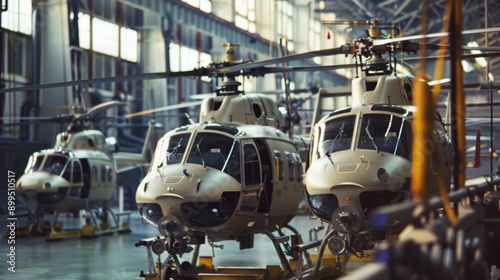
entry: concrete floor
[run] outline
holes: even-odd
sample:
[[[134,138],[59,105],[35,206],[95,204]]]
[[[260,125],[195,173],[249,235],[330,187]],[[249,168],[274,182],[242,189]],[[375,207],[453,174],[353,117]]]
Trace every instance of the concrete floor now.
[[[25,238],[17,237],[15,246],[15,272],[9,272],[7,263],[10,246],[4,238],[1,242],[0,256],[0,279],[82,279],[143,279],[139,277],[141,270],[147,272],[147,256],[145,247],[135,247],[135,243],[141,239],[157,236],[158,232],[155,226],[141,224],[138,213],[134,212],[131,217],[131,223],[132,233],[119,234],[89,239],[71,239],[56,241],[47,241],[43,238]],[[255,247],[252,249],[240,251],[238,242],[230,241],[218,243],[224,245],[224,249],[214,249],[215,256],[214,261],[214,266],[237,266],[264,267],[269,264],[280,265],[279,260],[269,239],[263,235],[257,235],[254,242]],[[312,220],[307,216],[297,216],[291,223],[303,236],[304,241],[309,241],[309,229],[322,224],[317,220]],[[65,227],[70,228],[79,224],[78,219],[62,217],[58,220],[65,222]],[[212,256],[212,248],[206,244],[201,247],[200,255],[207,256]],[[2,217],[0,224],[5,229],[6,218]],[[189,260],[189,255],[185,255],[182,259]]]
[[[47,241],[41,237],[34,238],[16,237],[15,252],[15,272],[9,272],[8,254],[10,253],[10,246],[5,238],[0,241],[0,279],[4,280],[11,279],[82,279],[143,279],[139,277],[141,270],[147,272],[147,256],[145,247],[135,247],[135,243],[141,239],[158,236],[158,232],[155,226],[141,224],[138,213],[133,212],[131,216],[132,233],[118,234],[88,239],[69,239],[57,241]],[[256,235],[253,249],[239,251],[239,243],[232,241],[216,243],[224,245],[224,249],[213,249],[207,244],[201,246],[200,256],[211,256],[215,253],[214,266],[230,266],[263,267],[267,265],[279,265],[280,263],[273,246],[269,239],[263,235]],[[298,216],[289,223],[301,233],[305,242],[309,242],[309,229],[322,225],[320,221],[311,219],[307,216]],[[59,221],[64,221],[66,228],[76,227],[80,222],[77,218],[61,217]],[[351,271],[367,262],[351,259],[347,269]],[[494,268],[491,275],[493,280],[500,280],[500,270]],[[6,228],[6,217],[0,217],[0,228]],[[186,254],[182,259],[189,260],[190,254]],[[322,231],[319,236],[324,236]]]

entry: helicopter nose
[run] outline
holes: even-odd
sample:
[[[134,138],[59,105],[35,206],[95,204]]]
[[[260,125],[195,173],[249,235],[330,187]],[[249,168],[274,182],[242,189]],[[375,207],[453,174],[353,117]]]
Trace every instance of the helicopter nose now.
[[[36,200],[42,204],[49,205],[59,204],[67,195],[69,188],[69,182],[60,176],[55,175],[42,172],[32,172],[34,173],[25,174],[18,179],[16,186],[16,192],[20,193],[20,196],[26,201]]]
[[[341,220],[345,224],[347,217],[364,217],[367,211],[381,205],[389,204],[407,197],[404,187],[408,182],[410,174],[410,162],[400,157],[388,154],[381,156],[376,153],[366,152],[360,156],[358,160],[352,158],[352,153],[337,153],[333,156],[320,158],[309,168],[304,181],[309,195],[309,201],[318,216],[325,220]],[[348,206],[349,211],[341,209]],[[354,224],[358,224],[358,219],[356,218]],[[346,217],[342,216],[344,212]]]
[[[136,194],[136,200],[142,217],[151,223],[157,225],[161,217],[167,215],[171,215],[177,217],[183,225],[204,225],[218,223],[225,219],[229,219],[235,210],[241,193],[240,183],[226,173],[213,169],[206,168],[196,165],[178,165],[176,166],[164,167],[148,174],[141,183]]]

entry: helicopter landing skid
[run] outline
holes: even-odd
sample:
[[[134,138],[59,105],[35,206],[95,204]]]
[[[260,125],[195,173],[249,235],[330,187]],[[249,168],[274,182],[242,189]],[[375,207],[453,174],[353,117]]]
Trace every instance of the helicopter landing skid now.
[[[46,236],[46,240],[54,240],[72,238],[87,238],[96,237],[100,235],[108,235],[116,233],[126,233],[131,232],[129,226],[130,216],[130,212],[127,212],[115,214],[112,209],[107,206],[103,206],[101,211],[97,208],[92,209],[88,208],[85,209],[87,214],[85,221],[85,225],[83,225],[81,229],[63,229],[63,222],[57,222],[58,214],[56,213],[53,225],[50,229],[50,231]]]
[[[306,279],[310,280],[341,276],[345,270],[345,265],[350,256],[345,256],[342,260],[323,258],[323,252],[327,246],[327,242],[321,240],[312,242],[308,244],[302,244],[301,235],[292,227],[288,225],[284,227],[294,232],[289,237],[284,235],[280,227],[277,231],[280,236],[276,236],[271,232],[264,228],[259,231],[266,235],[272,242],[282,265],[269,265],[265,268],[245,267],[213,267],[212,257],[199,256],[199,249],[202,243],[188,238],[176,238],[172,236],[167,236],[145,239],[141,240],[134,245],[137,247],[146,247],[148,268],[147,272],[141,271],[140,277],[146,279],[181,279],[186,280],[196,279],[201,280],[226,278],[230,279],[284,279],[291,280]],[[192,252],[190,263],[186,261],[181,263],[177,255]],[[315,263],[308,250],[319,247],[321,254],[316,257]],[[162,262],[161,257],[162,253],[168,253],[168,257]],[[195,245],[194,249],[187,244]],[[287,260],[287,255],[291,260]]]

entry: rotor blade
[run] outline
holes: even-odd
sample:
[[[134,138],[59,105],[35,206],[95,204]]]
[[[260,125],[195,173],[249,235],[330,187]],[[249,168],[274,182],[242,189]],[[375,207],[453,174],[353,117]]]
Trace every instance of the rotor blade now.
[[[471,54],[462,54],[462,59],[470,59],[480,57],[496,57],[500,56],[500,52],[485,52],[487,53]],[[409,62],[418,62],[419,58],[415,57],[416,58],[405,58],[404,61]],[[436,60],[440,57],[438,56],[427,56],[429,57],[424,57],[424,59],[429,60]],[[446,59],[450,59],[450,57],[451,56],[447,55],[443,57]]]
[[[483,46],[462,46],[462,50],[467,51],[500,51],[500,47],[492,46],[493,47]],[[418,44],[418,48],[420,49],[437,50],[442,47],[449,49],[450,47],[449,45],[433,44]]]
[[[319,56],[324,56],[342,54],[341,48],[337,47],[337,48],[326,49],[308,52],[297,54],[276,58],[269,59],[256,62],[251,62],[233,66],[216,69],[215,72],[221,74],[229,74],[238,73],[244,70],[252,69],[264,66],[282,63],[299,60],[303,60],[313,58]]]
[[[138,112],[125,115],[125,118],[130,118],[154,113],[162,111],[166,111],[171,110],[197,106],[201,105],[201,101],[196,101],[198,102],[189,102],[178,104],[165,106],[163,107]]]
[[[204,76],[208,75],[208,72],[206,68],[200,68],[187,71],[171,72],[161,72],[151,73],[135,74],[122,76],[102,78],[83,80],[72,81],[44,84],[35,85],[13,88],[0,89],[0,93],[34,90],[53,88],[84,85],[116,82],[120,82],[136,80],[147,80],[174,77]]]
[[[37,117],[33,116],[29,117],[13,117],[15,118],[9,117],[4,117],[0,118],[0,121],[7,121],[12,120],[24,122],[45,122],[45,121],[49,122],[50,121],[61,120],[67,115],[60,115],[56,116],[47,116]],[[16,123],[13,125],[21,125],[26,123]]]
[[[96,114],[103,111],[116,107],[121,106],[125,106],[126,104],[125,102],[113,101],[107,101],[109,102],[104,102],[95,106],[94,106],[87,111],[87,112],[77,115],[76,117],[88,116],[89,115]]]
[[[296,72],[319,71],[330,70],[339,69],[354,68],[357,66],[354,64],[341,64],[337,65],[328,65],[306,66],[294,66],[272,67],[263,67],[258,69],[257,71],[260,72],[260,71],[265,74],[275,73],[288,72]]]
[[[427,38],[431,38],[447,36],[450,34],[447,32],[441,32],[439,33],[435,33],[424,35],[418,35],[403,37],[394,38],[388,39],[374,40],[373,44],[376,45],[384,45],[389,43],[405,41],[412,40],[417,40]],[[483,33],[496,32],[500,31],[500,27],[493,27],[495,28],[476,29],[470,30],[466,30],[462,31],[462,34],[465,35],[480,33]]]

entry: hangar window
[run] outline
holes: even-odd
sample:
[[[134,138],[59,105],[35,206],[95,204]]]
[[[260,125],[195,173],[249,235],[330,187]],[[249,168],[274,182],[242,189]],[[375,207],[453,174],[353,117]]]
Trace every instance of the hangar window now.
[[[212,62],[212,58],[211,54],[204,52],[199,52],[198,50],[184,46],[174,43],[170,43],[169,48],[169,54],[170,58],[169,62],[171,71],[186,71],[191,70],[194,68],[206,67]],[[211,82],[210,78],[206,77],[202,77],[201,80],[207,82]]]
[[[256,25],[255,0],[235,0],[235,13],[236,11],[235,20],[235,25],[252,33],[256,33]]]
[[[92,37],[93,47],[94,51],[98,52],[112,56],[118,56],[119,50],[118,34],[119,30],[118,25],[95,17],[92,20],[93,31],[92,32]]]
[[[119,52],[122,59],[132,62],[137,62],[138,58],[138,31],[122,26],[121,28],[115,23],[93,17],[92,20],[92,36],[93,44],[92,49],[97,52],[112,56],[117,57]],[[78,17],[79,39],[80,47],[84,49],[90,49],[90,15],[79,12]]]
[[[138,42],[138,32],[135,30],[129,28],[123,27],[121,27],[120,30],[120,54],[122,59],[127,60],[133,62],[137,62]]]
[[[312,50],[316,50],[321,49],[321,22],[318,20],[311,19],[309,25],[309,48]],[[313,60],[316,64],[321,64],[321,57],[314,57]]]
[[[89,49],[90,47],[90,17],[88,14],[80,13],[78,15],[79,41],[79,43],[81,48],[85,49]]]
[[[31,0],[21,0],[17,1],[8,1],[8,11],[2,11],[2,19],[1,26],[6,29],[30,35],[32,34],[32,5]],[[4,1],[2,1],[2,6],[4,6]]]
[[[276,27],[276,33],[278,38],[282,38],[287,40],[288,51],[294,51],[293,25],[294,25],[292,18],[293,18],[293,5],[286,1],[276,1],[277,8]]]
[[[212,5],[211,0],[181,0],[184,2],[192,6],[196,7],[205,12],[210,13],[211,13],[212,9]]]

